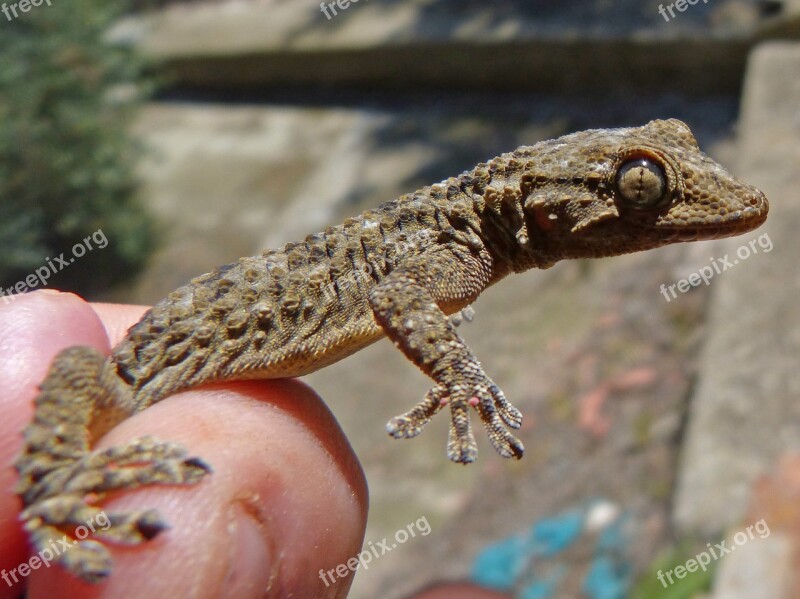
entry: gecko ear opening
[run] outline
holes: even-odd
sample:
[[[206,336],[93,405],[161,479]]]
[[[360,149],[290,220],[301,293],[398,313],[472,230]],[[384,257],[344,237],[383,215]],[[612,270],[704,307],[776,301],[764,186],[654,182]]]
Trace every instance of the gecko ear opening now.
[[[575,222],[571,229],[571,233],[579,233],[596,224],[607,220],[619,217],[619,212],[615,205],[594,200],[590,203],[579,205],[573,211],[568,208],[568,212]]]
[[[540,193],[528,198],[524,204],[524,209],[533,215],[538,228],[543,231],[550,231],[557,227],[569,226],[572,233],[578,233],[600,222],[620,216],[619,210],[612,200],[601,200],[591,194],[579,194],[565,199],[555,194]]]

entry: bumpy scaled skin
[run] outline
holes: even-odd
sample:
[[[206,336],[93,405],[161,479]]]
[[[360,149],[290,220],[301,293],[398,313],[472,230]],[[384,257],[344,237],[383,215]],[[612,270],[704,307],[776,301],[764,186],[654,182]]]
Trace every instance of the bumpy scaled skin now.
[[[177,444],[144,438],[111,450],[92,451],[92,443],[120,421],[179,390],[210,381],[298,376],[330,364],[385,336],[436,383],[421,403],[386,426],[394,438],[414,437],[435,413],[448,406],[452,417],[447,453],[454,462],[469,463],[476,459],[476,445],[470,425],[470,407],[476,411],[498,453],[506,457],[522,457],[523,446],[507,429],[520,427],[521,416],[484,371],[447,318],[472,302],[481,292],[510,273],[549,267],[561,259],[612,256],[678,242],[731,236],[758,227],[766,218],[769,203],[760,191],[737,180],[700,152],[686,124],[670,119],[635,128],[585,131],[516,150],[443,182],[402,197],[284,248],[241,260],[194,279],[151,309],[107,359],[88,347],[70,348],[57,355],[37,398],[34,422],[25,430],[25,449],[16,466],[21,476],[17,491],[26,505],[22,517],[36,550],[88,520],[105,492],[155,483],[197,483],[210,469],[198,458],[189,458]],[[62,564],[84,580],[99,581],[111,572],[110,556],[97,538],[136,543],[152,537],[165,526],[154,512],[113,514],[111,527],[62,554]]]

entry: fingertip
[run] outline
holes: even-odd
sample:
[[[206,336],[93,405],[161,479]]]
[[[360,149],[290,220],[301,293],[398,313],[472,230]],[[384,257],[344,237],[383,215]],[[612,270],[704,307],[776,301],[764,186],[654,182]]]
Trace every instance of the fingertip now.
[[[10,298],[4,297],[0,303],[0,376],[4,380],[12,380],[30,393],[35,393],[36,387],[44,376],[52,359],[60,350],[73,345],[90,345],[108,352],[109,346],[104,327],[90,305],[74,294],[43,290]]]

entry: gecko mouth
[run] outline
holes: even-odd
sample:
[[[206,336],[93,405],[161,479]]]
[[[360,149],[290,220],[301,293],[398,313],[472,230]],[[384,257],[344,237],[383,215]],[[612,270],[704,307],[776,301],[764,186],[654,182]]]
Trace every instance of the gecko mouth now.
[[[745,208],[720,217],[717,222],[704,223],[699,219],[694,227],[692,220],[682,223],[658,226],[668,237],[669,241],[687,241],[719,239],[737,235],[756,229],[765,222],[768,214],[768,202],[762,194],[754,197],[749,201],[751,205]]]

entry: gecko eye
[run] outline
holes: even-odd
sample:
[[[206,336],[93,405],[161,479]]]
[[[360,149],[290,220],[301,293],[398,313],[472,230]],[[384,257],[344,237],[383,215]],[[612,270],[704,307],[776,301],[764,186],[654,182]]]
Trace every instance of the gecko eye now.
[[[619,168],[616,179],[616,189],[623,200],[632,208],[642,210],[657,208],[670,198],[667,179],[661,166],[649,158],[639,156],[625,163]]]

